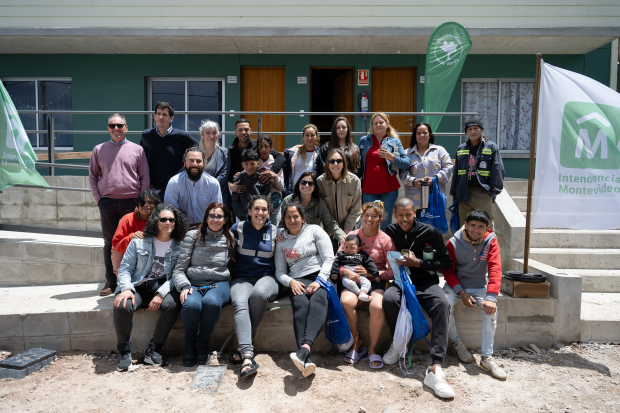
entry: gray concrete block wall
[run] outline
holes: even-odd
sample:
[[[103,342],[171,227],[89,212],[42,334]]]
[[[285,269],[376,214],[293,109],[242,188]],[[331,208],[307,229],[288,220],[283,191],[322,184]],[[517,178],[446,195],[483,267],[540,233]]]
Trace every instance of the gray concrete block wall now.
[[[87,192],[46,190],[14,187],[0,193],[0,224],[21,225],[78,230],[101,231],[98,207],[91,194]],[[78,176],[56,176],[52,177],[43,177],[50,186],[89,189],[88,177]]]

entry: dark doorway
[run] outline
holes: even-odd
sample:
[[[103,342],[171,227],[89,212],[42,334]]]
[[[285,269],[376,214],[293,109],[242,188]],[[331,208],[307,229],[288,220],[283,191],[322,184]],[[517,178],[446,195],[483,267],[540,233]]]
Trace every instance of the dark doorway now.
[[[353,68],[311,68],[311,101],[310,110],[314,112],[353,112],[355,107],[354,87]],[[316,125],[321,133],[321,145],[329,140],[329,135],[323,135],[324,132],[331,132],[332,125],[334,120],[339,115],[311,115],[310,122]],[[347,116],[352,125],[354,116]]]

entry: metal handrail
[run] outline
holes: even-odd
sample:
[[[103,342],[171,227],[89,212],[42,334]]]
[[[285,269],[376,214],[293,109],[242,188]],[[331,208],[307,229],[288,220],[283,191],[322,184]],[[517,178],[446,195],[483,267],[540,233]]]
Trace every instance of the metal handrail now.
[[[32,188],[39,189],[63,190],[74,191],[89,192],[90,194],[90,189],[78,188],[61,187],[51,186],[39,186],[35,185],[17,184],[13,184],[13,186],[18,187]]]
[[[41,162],[34,162],[36,168],[37,167],[58,167],[70,169],[83,169],[88,170],[89,166],[85,165],[69,164],[65,164]]]
[[[55,130],[54,134],[109,134],[109,131],[79,130]],[[269,135],[302,135],[304,132],[259,132],[255,131],[250,133],[253,135],[265,134]],[[465,135],[465,133],[458,132],[452,133],[445,132],[443,133],[434,133],[435,136],[448,136]],[[369,134],[366,132],[351,132],[352,135],[357,136],[363,136]],[[38,131],[26,130],[26,133],[36,133],[47,134],[47,131]],[[144,131],[128,131],[124,134],[142,134]],[[232,135],[236,133],[233,131],[222,131],[221,135]],[[319,132],[319,135],[331,135],[331,131],[327,132]],[[200,134],[200,131],[186,131],[190,134]]]

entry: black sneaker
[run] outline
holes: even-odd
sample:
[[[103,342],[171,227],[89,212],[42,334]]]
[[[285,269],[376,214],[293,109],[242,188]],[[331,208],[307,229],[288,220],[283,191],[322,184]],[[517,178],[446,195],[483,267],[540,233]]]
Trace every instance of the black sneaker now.
[[[164,357],[153,348],[148,348],[145,353],[144,362],[145,364],[149,364],[154,366],[158,366],[162,365],[166,362],[165,361]]]
[[[117,371],[123,371],[128,370],[128,368],[132,363],[131,351],[127,351],[129,352],[120,353],[119,357],[119,361],[117,367]]]
[[[182,360],[185,367],[191,367],[196,364],[196,348],[191,346],[186,346],[185,349],[185,354]]]
[[[211,354],[209,350],[209,345],[203,346],[198,345],[197,349],[198,355],[198,364],[200,365],[204,365],[209,364],[209,363],[211,359]]]

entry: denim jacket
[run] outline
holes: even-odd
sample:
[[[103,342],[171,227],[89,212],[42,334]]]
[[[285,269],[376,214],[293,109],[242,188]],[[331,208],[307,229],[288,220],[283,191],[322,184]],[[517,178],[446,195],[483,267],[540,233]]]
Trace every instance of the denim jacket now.
[[[147,275],[154,261],[155,247],[153,240],[154,237],[146,237],[143,239],[132,239],[125,253],[118,272],[118,286],[115,293],[119,293],[126,290],[131,290],[135,293],[135,286],[141,282]],[[180,252],[180,243],[174,238],[165,258],[166,264],[166,282],[156,291],[164,298],[174,287],[171,277]]]
[[[408,156],[407,156],[400,140],[387,134],[382,145],[387,147],[396,157],[393,162],[386,159],[389,173],[393,175],[397,173],[397,169],[408,169],[410,165]],[[361,153],[362,167],[361,179],[364,179],[367,152],[373,147],[373,134],[362,137],[359,144],[359,148]]]

